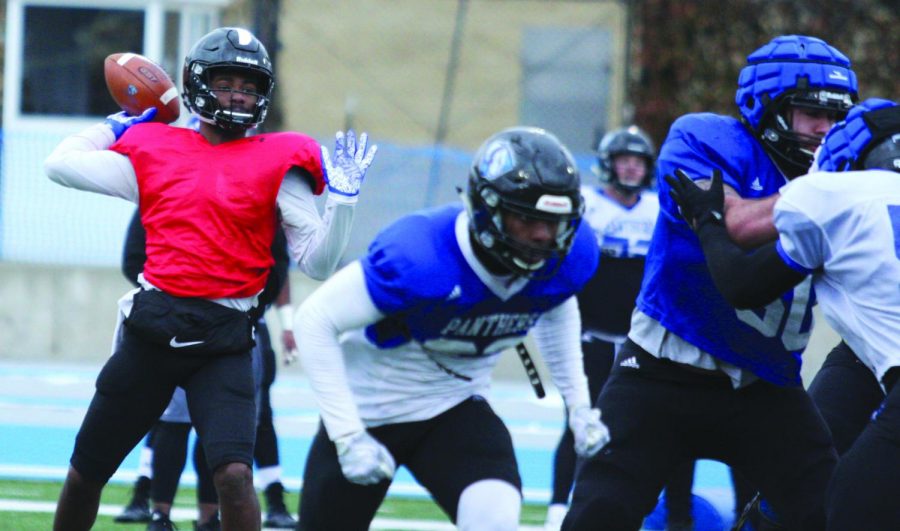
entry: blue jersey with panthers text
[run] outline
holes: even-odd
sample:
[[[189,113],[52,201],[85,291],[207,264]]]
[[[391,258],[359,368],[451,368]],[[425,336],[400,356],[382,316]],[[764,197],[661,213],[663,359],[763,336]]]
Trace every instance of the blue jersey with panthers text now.
[[[532,279],[519,291],[504,299],[486,286],[465,259],[457,241],[456,226],[462,205],[451,205],[418,212],[404,217],[384,229],[371,244],[366,257],[361,260],[368,291],[376,306],[387,317],[366,329],[366,337],[380,348],[393,348],[413,340],[429,350],[461,357],[493,355],[521,340],[544,312],[560,304],[580,290],[596,268],[598,257],[596,241],[589,227],[582,222],[577,232],[570,252],[561,263],[547,263],[546,271],[559,267],[553,276]]]
[[[662,177],[681,167],[692,179],[708,179],[715,168],[721,170],[724,183],[745,198],[762,198],[776,193],[787,181],[748,129],[734,118],[706,113],[685,115],[674,123],[660,153],[657,169],[661,210],[647,257],[644,277],[637,303],[640,310],[686,341],[717,358],[753,372],[763,379],[779,385],[795,385],[800,383],[800,355],[808,341],[812,324],[811,308],[814,302],[809,279],[766,307],[752,310],[734,310],[719,294],[709,274],[698,239],[678,213],[678,208],[669,195],[669,186]]]

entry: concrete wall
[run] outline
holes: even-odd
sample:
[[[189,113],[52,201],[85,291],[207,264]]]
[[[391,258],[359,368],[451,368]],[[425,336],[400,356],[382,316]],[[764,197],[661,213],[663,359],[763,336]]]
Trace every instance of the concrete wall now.
[[[69,267],[0,262],[0,345],[0,358],[47,362],[60,361],[70,362],[77,361],[100,366],[110,353],[110,342],[115,322],[116,300],[131,287],[116,268]],[[817,326],[810,344],[803,374],[807,383],[821,364],[822,357],[839,341],[836,335],[817,314]],[[514,352],[503,353],[496,375],[501,378],[526,382],[524,371]],[[295,304],[303,299],[319,284],[294,271],[291,277],[293,300]],[[270,312],[268,318],[273,338],[278,338],[281,330],[277,317]],[[539,355],[534,355],[535,360],[548,387],[549,377]],[[299,367],[295,365],[284,370],[301,371]],[[275,339],[276,348],[280,350],[280,343]]]

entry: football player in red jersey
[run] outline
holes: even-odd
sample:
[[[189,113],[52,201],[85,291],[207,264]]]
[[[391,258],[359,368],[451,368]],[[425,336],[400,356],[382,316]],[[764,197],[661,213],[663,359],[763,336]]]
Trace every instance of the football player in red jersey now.
[[[191,418],[202,440],[220,500],[222,529],[260,529],[260,508],[251,482],[256,413],[251,365],[252,324],[247,312],[255,306],[272,264],[271,244],[278,222],[285,230],[291,255],[305,275],[322,280],[333,272],[346,246],[360,186],[377,146],[367,147],[367,136],[339,132],[333,155],[311,138],[298,133],[246,134],[265,119],[274,85],[272,66],[264,46],[250,32],[239,28],[218,28],[197,41],[185,60],[183,102],[201,121],[199,131],[150,122],[155,108],[135,117],[121,113],[64,140],[45,161],[45,171],[52,180],[65,186],[123,198],[138,204],[146,234],[147,260],[137,288],[120,299],[115,351],[98,376],[95,394],[77,437],[69,471],[57,507],[54,529],[89,529],[94,523],[103,486],[164,410],[176,386],[185,388]],[[324,214],[320,215],[313,198],[329,188]]]

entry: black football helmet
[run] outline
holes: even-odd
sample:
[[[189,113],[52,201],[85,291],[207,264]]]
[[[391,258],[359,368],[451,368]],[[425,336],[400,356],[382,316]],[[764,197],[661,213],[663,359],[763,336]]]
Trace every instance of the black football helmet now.
[[[274,73],[266,48],[251,32],[243,28],[223,27],[214,30],[203,37],[195,44],[185,59],[184,67],[182,100],[185,106],[203,121],[228,130],[245,129],[257,126],[265,120],[274,86]],[[244,71],[257,79],[256,105],[251,113],[241,113],[221,108],[215,95],[209,86],[212,71],[218,69],[228,69]]]
[[[651,186],[654,172],[656,152],[652,140],[644,131],[635,125],[614,130],[607,133],[602,137],[597,149],[598,160],[597,173],[601,181],[612,185],[627,194],[633,194]],[[641,156],[646,162],[647,172],[642,182],[638,185],[628,185],[623,183],[615,173],[614,162],[615,156],[629,154]]]
[[[469,216],[469,227],[474,244],[512,273],[521,276],[536,277],[540,271],[549,275],[554,272],[570,249],[584,208],[580,190],[580,178],[574,158],[555,136],[542,129],[531,127],[514,127],[500,132],[487,139],[477,151],[469,175],[467,190],[463,197]],[[554,244],[547,248],[533,246],[512,237],[504,226],[503,213],[512,213],[530,218],[548,220],[558,225]]]

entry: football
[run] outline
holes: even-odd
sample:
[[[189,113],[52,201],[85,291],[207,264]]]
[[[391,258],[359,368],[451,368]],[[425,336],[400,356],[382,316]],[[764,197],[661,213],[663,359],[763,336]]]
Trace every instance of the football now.
[[[177,90],[172,80],[160,66],[142,55],[133,53],[113,53],[106,58],[104,64],[104,72],[107,87],[111,96],[121,109],[132,115],[138,115],[150,107],[157,107],[157,112],[153,121],[167,123],[177,120],[180,114],[180,101]]]

